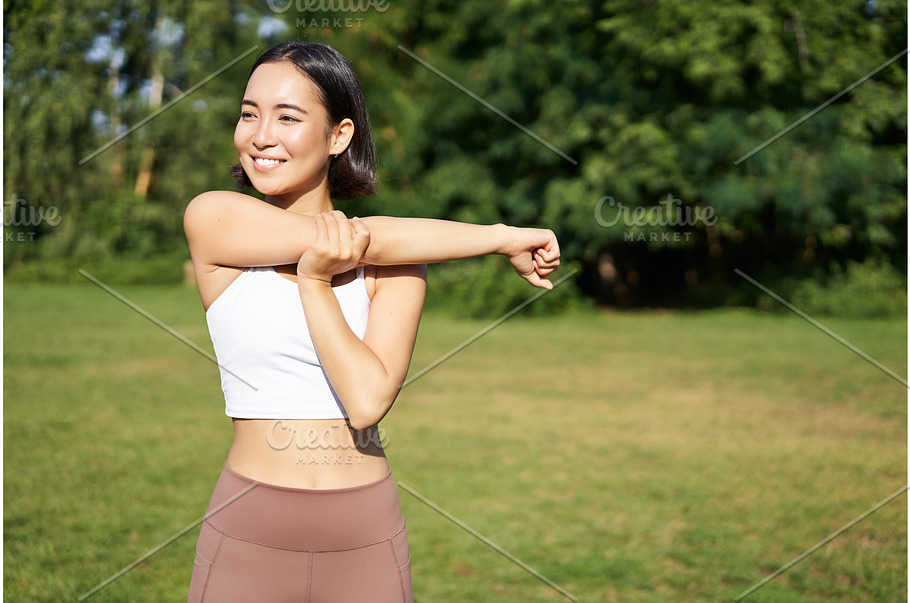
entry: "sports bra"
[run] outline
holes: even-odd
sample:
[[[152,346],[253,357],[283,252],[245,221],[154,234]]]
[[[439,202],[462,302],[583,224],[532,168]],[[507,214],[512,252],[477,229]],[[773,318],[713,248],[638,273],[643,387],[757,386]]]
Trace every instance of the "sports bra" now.
[[[221,375],[226,415],[235,418],[264,419],[332,419],[347,418],[347,414],[321,366],[308,330],[296,283],[281,276],[272,268],[246,268],[206,310],[206,317]],[[354,333],[362,340],[366,329],[370,305],[370,300],[365,287],[363,268],[359,267],[354,279],[333,289],[345,318]]]

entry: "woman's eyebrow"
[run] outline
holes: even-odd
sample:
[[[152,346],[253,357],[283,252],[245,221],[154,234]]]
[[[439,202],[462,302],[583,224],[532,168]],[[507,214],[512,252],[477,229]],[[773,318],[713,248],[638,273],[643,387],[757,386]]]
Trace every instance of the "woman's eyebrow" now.
[[[304,114],[309,114],[306,110],[300,107],[293,104],[287,103],[279,103],[274,106],[275,109],[289,109],[297,111]],[[254,101],[246,99],[241,101],[241,106],[248,105],[258,109],[258,104]]]
[[[304,114],[308,113],[306,110],[295,105],[288,103],[279,103],[274,106],[275,109],[281,109],[281,108],[294,110]]]

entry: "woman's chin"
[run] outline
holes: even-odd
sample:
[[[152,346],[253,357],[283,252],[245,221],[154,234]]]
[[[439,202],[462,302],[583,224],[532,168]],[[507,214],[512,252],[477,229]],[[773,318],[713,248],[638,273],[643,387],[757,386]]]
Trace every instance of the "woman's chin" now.
[[[279,186],[277,183],[256,181],[257,180],[251,180],[254,188],[260,193],[264,195],[273,196],[281,195],[287,192],[284,187]]]

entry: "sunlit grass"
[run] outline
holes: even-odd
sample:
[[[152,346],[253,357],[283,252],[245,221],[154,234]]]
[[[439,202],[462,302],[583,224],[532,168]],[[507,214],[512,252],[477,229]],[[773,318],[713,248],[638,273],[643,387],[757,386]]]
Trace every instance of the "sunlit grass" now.
[[[584,601],[728,601],[906,483],[906,388],[797,317],[736,311],[691,314],[668,312],[511,320],[405,389],[385,422],[394,476]],[[10,601],[71,601],[201,516],[230,445],[230,421],[224,416],[217,367],[96,287],[16,286],[6,287],[4,327],[4,590]],[[749,597],[747,601],[877,601],[905,599],[907,588],[905,494]],[[559,594],[401,489],[412,549],[415,594],[418,601],[561,600]],[[193,530],[94,596],[91,601],[185,601],[197,531]],[[117,290],[201,346],[210,350],[204,317],[194,290],[138,287]],[[824,324],[902,376],[907,373],[905,321],[829,320]],[[487,324],[426,316],[411,371],[417,372]]]

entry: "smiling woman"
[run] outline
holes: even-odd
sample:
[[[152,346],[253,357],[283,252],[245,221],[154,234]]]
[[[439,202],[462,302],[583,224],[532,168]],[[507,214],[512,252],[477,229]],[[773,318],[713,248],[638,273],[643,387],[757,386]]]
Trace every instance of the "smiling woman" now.
[[[346,149],[351,140],[354,129],[353,121],[348,118],[334,125],[328,118],[328,113],[318,99],[318,93],[312,81],[297,75],[297,68],[292,63],[265,63],[254,72],[249,81],[242,105],[241,116],[235,131],[234,142],[240,156],[241,170],[256,189],[272,198],[274,204],[285,209],[297,200],[296,194],[303,188],[317,195],[319,183],[326,180],[333,158]],[[324,206],[318,209],[330,211],[331,207]]]
[[[316,46],[311,56],[299,67],[294,62],[263,63],[264,69],[254,71],[247,88],[247,94],[241,103],[249,111],[243,111],[235,132],[235,145],[240,152],[241,162],[233,167],[235,179],[240,187],[255,186],[249,176],[258,167],[268,167],[268,159],[274,159],[281,163],[283,159],[269,156],[262,148],[258,148],[251,139],[260,133],[259,120],[264,118],[261,102],[273,101],[271,109],[278,114],[277,124],[288,126],[299,124],[309,124],[309,129],[302,126],[284,131],[293,147],[293,137],[302,144],[307,134],[319,136],[312,128],[313,122],[325,122],[324,140],[309,140],[319,146],[327,142],[334,130],[341,135],[340,146],[349,148],[329,153],[328,178],[329,191],[333,199],[345,200],[374,194],[375,154],[369,132],[369,119],[353,72],[335,63],[335,74],[318,73],[343,58],[332,52],[321,52],[323,47]],[[287,51],[287,45],[280,45],[268,51],[278,58]],[[322,84],[317,85],[310,76],[300,78],[301,70],[305,73],[313,72]],[[254,92],[264,93],[273,99],[255,99],[248,96]],[[244,161],[244,148],[249,150],[248,160]],[[295,69],[297,74],[288,74],[286,69]],[[299,105],[289,99],[302,99]],[[265,134],[275,136],[274,131]]]
[[[425,264],[494,253],[505,254],[520,275],[539,287],[551,288],[547,277],[559,265],[559,248],[552,231],[415,219],[375,217],[350,220],[334,209],[332,200],[374,194],[376,164],[367,113],[357,78],[342,55],[322,44],[287,42],[268,50],[255,63],[242,99],[234,139],[240,160],[233,170],[240,186],[251,186],[265,195],[262,201],[237,192],[213,191],[199,196],[187,206],[184,222],[200,293],[221,374],[227,415],[233,419],[234,441],[217,484],[198,541],[188,601],[412,601],[408,543],[397,494],[377,424],[391,408],[404,381],[415,342],[425,293]],[[276,424],[291,434],[333,433],[328,452],[325,440],[298,439],[296,446],[275,446]]]

